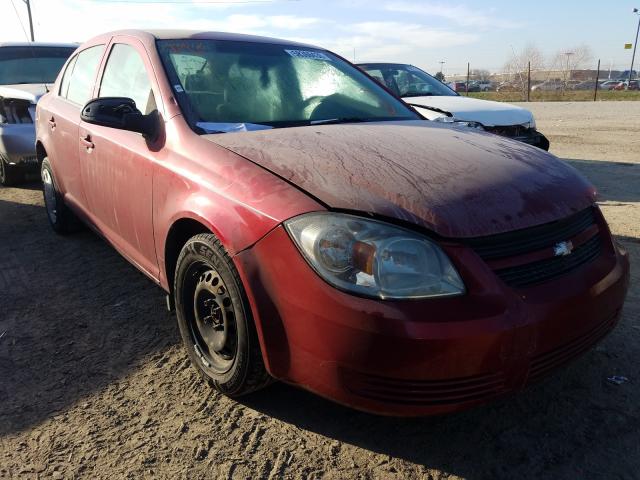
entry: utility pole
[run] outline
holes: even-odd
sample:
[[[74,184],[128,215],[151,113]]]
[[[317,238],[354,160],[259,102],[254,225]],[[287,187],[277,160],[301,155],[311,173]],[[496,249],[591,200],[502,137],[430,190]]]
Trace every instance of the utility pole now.
[[[600,71],[600,60],[599,58],[598,62],[596,78],[595,84],[594,95],[594,103],[597,99],[598,86],[599,84],[598,83]]]
[[[567,52],[563,53],[567,56],[567,80],[571,80],[570,58],[570,56],[574,54],[574,52]]]
[[[31,0],[23,0],[27,7],[28,15],[30,30],[31,42],[35,41],[34,37],[34,33],[31,8],[30,1]]]
[[[638,35],[640,32],[640,18],[639,18],[637,30],[635,40],[633,52],[632,57],[631,67],[629,73],[628,83],[627,88],[629,88],[632,77],[633,70],[636,50],[638,39]],[[634,8],[633,13],[640,15],[638,8]]]
[[[440,70],[441,76],[443,73],[443,65],[447,62],[443,61],[439,61],[438,63],[439,63],[441,67]]]
[[[469,90],[468,91],[469,86],[470,74],[470,62],[468,62],[467,74],[465,88],[466,96],[468,96]]]
[[[527,85],[527,92],[526,101],[529,102],[530,102],[531,82],[531,63],[529,60],[528,64],[528,68]]]

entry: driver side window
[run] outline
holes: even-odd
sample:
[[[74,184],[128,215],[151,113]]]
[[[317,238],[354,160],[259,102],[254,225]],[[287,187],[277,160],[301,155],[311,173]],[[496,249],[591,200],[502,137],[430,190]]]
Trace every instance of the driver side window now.
[[[143,61],[139,53],[132,46],[125,44],[115,44],[110,53],[103,75],[100,87],[99,97],[124,97],[133,99],[138,110],[143,114],[149,114],[156,109],[156,104],[150,81]]]

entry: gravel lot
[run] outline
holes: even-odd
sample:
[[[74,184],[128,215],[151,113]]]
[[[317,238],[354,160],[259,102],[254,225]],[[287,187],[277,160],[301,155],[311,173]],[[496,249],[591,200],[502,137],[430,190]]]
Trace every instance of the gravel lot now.
[[[537,116],[539,129],[549,135],[554,153],[568,160],[601,188],[603,209],[617,237],[633,257],[632,287],[620,326],[595,349],[546,382],[494,404],[448,417],[405,420],[377,417],[352,411],[280,383],[237,403],[210,391],[197,377],[181,347],[174,317],[165,311],[163,293],[98,238],[87,232],[63,238],[55,236],[48,226],[38,185],[0,191],[0,478],[431,478],[640,478],[640,178],[640,104],[631,102],[528,104]],[[625,375],[630,381],[618,386],[606,381],[610,375]]]

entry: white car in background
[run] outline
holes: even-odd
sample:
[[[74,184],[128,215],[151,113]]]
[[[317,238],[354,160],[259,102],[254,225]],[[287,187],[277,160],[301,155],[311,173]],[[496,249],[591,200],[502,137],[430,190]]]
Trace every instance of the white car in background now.
[[[365,63],[357,66],[413,107],[426,118],[430,120],[479,128],[492,133],[507,137],[548,150],[550,141],[537,130],[533,115],[529,110],[506,103],[475,99],[460,95],[438,80],[422,70],[412,65],[392,63]]]

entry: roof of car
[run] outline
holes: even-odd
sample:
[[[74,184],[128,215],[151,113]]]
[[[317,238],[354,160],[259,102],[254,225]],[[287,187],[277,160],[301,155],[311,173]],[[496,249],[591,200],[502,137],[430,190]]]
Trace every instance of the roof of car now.
[[[195,39],[218,40],[261,43],[267,43],[297,47],[316,48],[322,48],[311,45],[277,38],[224,32],[217,32],[194,30],[166,29],[151,29],[149,30],[124,30],[109,32],[101,36],[129,35],[143,39],[173,40],[178,39]]]
[[[362,66],[413,66],[410,64],[398,62],[364,62],[362,63],[358,63],[355,65]]]
[[[38,42],[0,42],[0,48],[5,47],[64,47],[77,48],[79,44],[77,43],[60,43]]]

